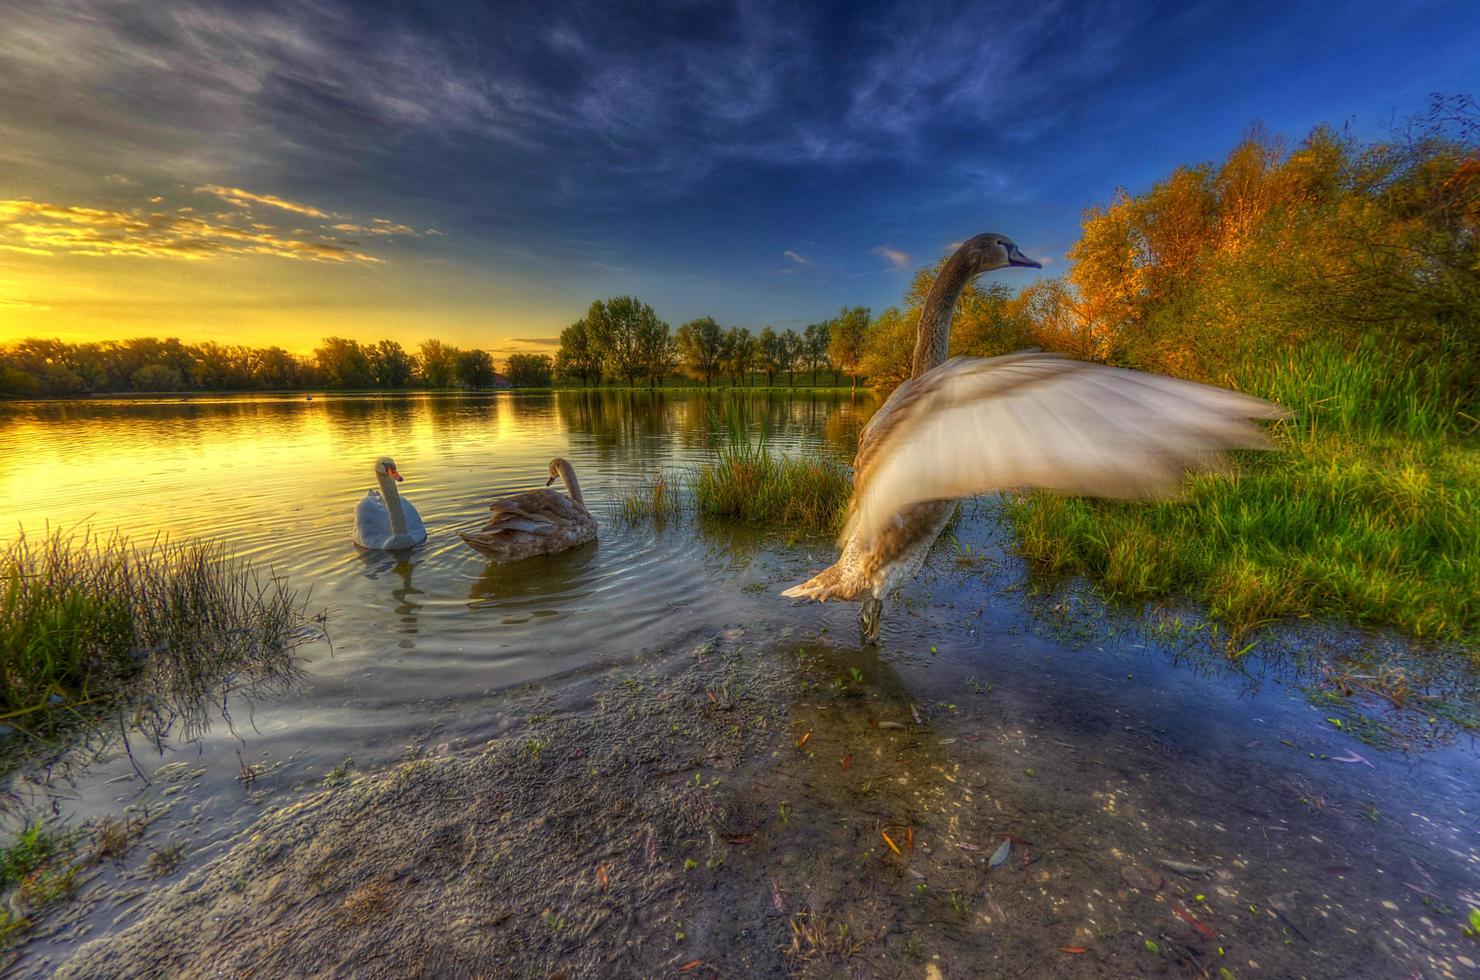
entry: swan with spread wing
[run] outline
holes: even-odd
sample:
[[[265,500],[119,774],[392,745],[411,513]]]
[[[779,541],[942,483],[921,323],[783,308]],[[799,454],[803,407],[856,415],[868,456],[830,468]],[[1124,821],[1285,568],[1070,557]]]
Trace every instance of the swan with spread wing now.
[[[1187,471],[1217,467],[1227,449],[1268,447],[1263,430],[1249,420],[1283,417],[1283,409],[1261,399],[1185,380],[1080,361],[1050,353],[1029,352],[989,358],[947,357],[951,318],[962,288],[979,273],[1006,267],[1041,268],[1005,236],[988,233],[966,240],[944,264],[921,310],[911,375],[865,425],[854,462],[854,489],[836,563],[782,595],[819,599],[862,600],[860,619],[865,643],[877,641],[884,596],[916,573],[960,498],[998,489],[1044,488],[1077,495],[1145,499],[1169,493]]]
[[[586,506],[572,465],[561,457],[550,461],[546,487],[502,498],[492,502],[489,521],[480,530],[461,533],[462,539],[473,548],[496,561],[514,561],[533,556],[554,554],[596,540],[597,522]],[[569,496],[548,488],[558,479],[562,480]]]

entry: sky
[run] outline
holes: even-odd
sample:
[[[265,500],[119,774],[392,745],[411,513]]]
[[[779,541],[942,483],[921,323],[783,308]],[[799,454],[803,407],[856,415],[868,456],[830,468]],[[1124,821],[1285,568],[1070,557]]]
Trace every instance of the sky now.
[[[0,342],[35,335],[83,341],[152,335],[310,350],[324,335],[416,343],[430,336],[499,353],[552,350],[555,336],[596,298],[634,293],[673,325],[708,314],[728,325],[799,327],[848,306],[898,303],[912,273],[976,231],[1003,232],[1059,275],[1085,207],[1145,187],[1178,165],[1219,158],[1254,125],[1297,139],[1322,121],[1371,137],[1423,108],[1431,93],[1480,95],[1480,2],[1068,2],[616,3],[324,0],[252,3],[206,0],[13,0],[0,18]]]

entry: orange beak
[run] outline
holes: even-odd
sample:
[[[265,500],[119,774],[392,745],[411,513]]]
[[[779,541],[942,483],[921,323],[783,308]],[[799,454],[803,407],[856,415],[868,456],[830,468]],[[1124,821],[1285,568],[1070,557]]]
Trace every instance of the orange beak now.
[[[403,482],[403,478],[395,468],[391,468],[387,470],[388,475],[392,477],[397,482]]]

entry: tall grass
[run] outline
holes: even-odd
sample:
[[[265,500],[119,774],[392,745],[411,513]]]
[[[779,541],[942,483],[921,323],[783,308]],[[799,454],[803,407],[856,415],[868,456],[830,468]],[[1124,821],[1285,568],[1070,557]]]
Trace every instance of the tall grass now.
[[[1366,341],[1347,352],[1328,342],[1244,369],[1243,388],[1278,400],[1296,413],[1275,431],[1279,452],[1242,454],[1234,471],[1189,478],[1181,498],[1145,506],[1034,493],[1017,497],[1008,503],[1025,557],[1042,572],[1091,576],[1109,596],[1132,600],[1189,594],[1237,633],[1278,618],[1331,616],[1361,625],[1397,627],[1418,637],[1467,645],[1480,664],[1480,460],[1458,405],[1420,364]]]
[[[694,497],[700,514],[761,524],[793,534],[832,534],[841,529],[852,487],[848,468],[824,459],[774,456],[766,446],[763,438],[753,443],[741,427],[732,420],[727,437],[716,445],[714,458],[698,466],[694,475]]]
[[[188,727],[200,724],[205,708],[229,676],[234,684],[285,680],[292,674],[290,651],[306,621],[304,602],[280,580],[262,577],[213,543],[156,543],[138,549],[122,538],[53,532],[38,541],[22,536],[4,550],[0,578],[0,723],[43,738],[123,704],[133,707],[134,721],[155,736],[183,717]]]
[[[667,473],[660,472],[653,476],[637,480],[616,489],[616,500],[618,511],[623,520],[630,524],[649,522],[661,524],[671,517],[677,516],[682,511],[682,502],[679,489]]]

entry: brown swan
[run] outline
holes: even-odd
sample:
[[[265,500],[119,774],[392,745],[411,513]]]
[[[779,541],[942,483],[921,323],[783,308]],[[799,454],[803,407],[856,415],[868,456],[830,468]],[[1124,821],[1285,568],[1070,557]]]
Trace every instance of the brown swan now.
[[[490,520],[477,531],[459,533],[463,540],[472,547],[495,561],[508,562],[535,556],[554,554],[596,540],[598,523],[585,505],[573,467],[567,460],[558,457],[550,461],[547,487],[502,498],[492,503]],[[563,480],[569,496],[548,488],[557,479]]]
[[[977,274],[1005,267],[1042,267],[1003,235],[982,233],[963,243],[943,266],[921,310],[911,378],[896,390],[862,430],[854,463],[854,490],[836,564],[781,594],[818,599],[863,599],[859,618],[865,643],[877,641],[884,595],[916,573],[960,498],[998,489],[1044,487],[1071,494],[1145,499],[1169,492],[1187,470],[1216,467],[1228,448],[1268,448],[1263,431],[1248,419],[1283,417],[1283,409],[1261,399],[1202,384],[1036,352],[988,358],[946,358],[951,320],[960,291]]]

